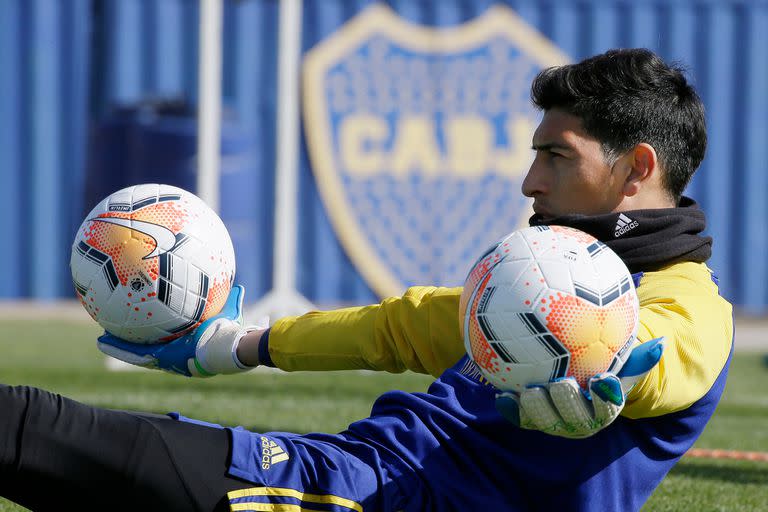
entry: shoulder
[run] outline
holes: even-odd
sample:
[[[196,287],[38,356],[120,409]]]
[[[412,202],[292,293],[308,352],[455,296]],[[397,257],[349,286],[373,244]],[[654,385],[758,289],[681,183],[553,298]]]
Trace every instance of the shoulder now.
[[[718,279],[704,263],[685,262],[672,265],[657,271],[644,273],[637,289],[640,305],[641,328],[638,337],[643,341],[660,335],[681,337],[697,344],[720,347],[717,359],[724,359],[730,350],[733,328],[732,305],[719,294]],[[662,329],[668,332],[658,332]]]
[[[641,278],[637,289],[640,302],[640,322],[637,337],[641,343],[664,335],[666,340],[662,362],[632,391],[629,401],[637,401],[627,407],[627,415],[631,417],[657,416],[686,408],[706,394],[727,364],[733,341],[733,321],[731,304],[719,295],[717,280],[704,263],[685,262],[672,265],[657,271],[645,273]]]
[[[638,293],[642,302],[643,298],[649,298],[679,293],[689,293],[693,291],[706,294],[719,295],[718,288],[718,280],[714,273],[704,263],[688,262],[682,262],[668,266],[656,271],[642,273],[639,282]]]

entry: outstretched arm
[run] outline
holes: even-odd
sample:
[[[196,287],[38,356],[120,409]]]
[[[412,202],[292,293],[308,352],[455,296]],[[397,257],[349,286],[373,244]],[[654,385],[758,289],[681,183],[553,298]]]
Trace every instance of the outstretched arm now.
[[[401,297],[392,297],[374,305],[341,309],[325,312],[311,312],[299,317],[290,317],[279,320],[266,332],[253,332],[243,338],[237,352],[239,359],[246,364],[258,363],[272,365],[287,371],[365,369],[398,372],[408,370],[437,376],[458,361],[465,354],[458,321],[458,304],[461,288],[412,287]]]
[[[462,288],[412,287],[401,297],[387,298],[379,304],[323,312],[313,311],[302,316],[279,319],[270,329],[242,325],[242,307],[243,287],[235,286],[221,314],[201,324],[194,332],[169,343],[144,345],[121,340],[107,333],[99,338],[99,348],[107,354],[135,365],[160,369],[188,376],[208,376],[220,373],[237,373],[258,365],[275,366],[286,371],[365,369],[398,372],[408,370],[437,376],[454,364],[465,354],[458,323],[458,300]]]

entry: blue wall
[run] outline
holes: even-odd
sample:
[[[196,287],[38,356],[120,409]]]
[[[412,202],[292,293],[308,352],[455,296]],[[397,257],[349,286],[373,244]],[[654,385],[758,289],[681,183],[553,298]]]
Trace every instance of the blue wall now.
[[[69,249],[76,227],[80,222],[84,173],[85,126],[90,69],[90,3],[86,0],[15,0],[0,2],[0,132],[0,213],[5,235],[0,252],[0,297],[27,297],[52,298],[70,294],[71,282],[68,266]]]
[[[7,237],[0,252],[0,297],[52,298],[72,295],[67,268],[71,236],[90,204],[84,204],[88,132],[106,120],[114,103],[132,103],[151,97],[179,97],[195,101],[198,11],[196,0],[7,0],[0,3],[0,160],[0,218],[5,219]],[[573,2],[566,0],[493,2],[489,0],[383,1],[408,21],[428,25],[455,25],[474,18],[496,3],[505,4],[575,60],[615,47],[645,46],[659,53],[664,59],[683,61],[707,108],[709,147],[705,161],[687,192],[700,201],[707,212],[715,245],[711,265],[721,277],[722,292],[747,313],[768,314],[768,201],[768,143],[768,2],[763,0],[634,2],[615,0]],[[221,214],[232,228],[238,249],[238,264],[253,299],[268,290],[271,280],[271,245],[275,151],[274,147],[277,58],[278,0],[246,0],[225,2],[224,98],[233,131],[253,141],[243,165],[223,177],[222,189],[229,199]],[[304,248],[298,267],[298,286],[310,299],[322,302],[369,302],[377,299],[352,264],[337,239],[317,191],[305,144],[301,147],[299,237]],[[304,2],[303,50],[309,50],[372,2],[365,0],[308,0]]]

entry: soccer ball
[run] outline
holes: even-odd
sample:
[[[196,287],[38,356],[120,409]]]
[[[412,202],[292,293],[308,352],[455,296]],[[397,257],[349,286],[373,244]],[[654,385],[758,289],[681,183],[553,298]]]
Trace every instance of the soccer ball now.
[[[586,392],[590,377],[606,371],[618,371],[623,364],[636,337],[639,318],[639,304],[631,274],[618,256],[602,242],[579,230],[560,226],[536,226],[513,232],[493,246],[475,263],[468,275],[460,301],[462,331],[467,352],[489,382],[501,390],[518,392],[533,384],[542,384],[566,377],[573,377]]]
[[[150,343],[169,341],[183,335],[221,310],[231,288],[235,272],[234,250],[227,230],[218,216],[198,197],[184,190],[167,185],[144,184],[126,188],[112,194],[100,202],[87,216],[78,231],[72,247],[70,263],[73,282],[80,301],[92,318],[114,336],[133,342]]]

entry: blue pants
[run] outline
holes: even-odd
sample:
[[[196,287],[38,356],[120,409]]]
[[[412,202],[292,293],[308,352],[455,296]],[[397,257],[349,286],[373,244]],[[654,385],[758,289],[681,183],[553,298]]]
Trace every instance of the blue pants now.
[[[251,487],[232,491],[227,494],[233,510],[289,510],[278,505],[289,505],[291,510],[335,511],[333,512],[396,510],[403,508],[403,497],[407,495],[407,479],[395,466],[381,457],[386,451],[355,439],[351,433],[333,434],[316,433],[301,435],[282,432],[259,434],[238,427],[231,429],[232,453],[229,476],[253,483]],[[219,425],[196,421],[172,412],[171,416],[183,422],[221,429]],[[260,458],[252,457],[254,453],[261,454]]]

